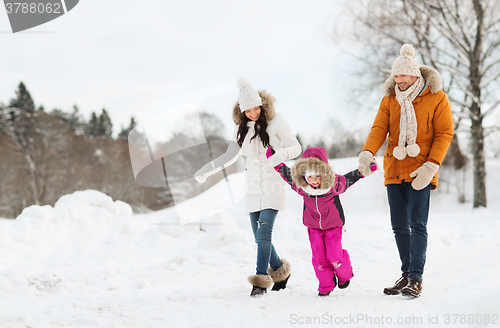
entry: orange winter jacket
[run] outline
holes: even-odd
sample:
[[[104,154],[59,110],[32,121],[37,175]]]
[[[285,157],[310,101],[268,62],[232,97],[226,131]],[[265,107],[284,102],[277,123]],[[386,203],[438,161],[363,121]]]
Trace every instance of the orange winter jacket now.
[[[421,65],[419,70],[426,81],[426,88],[413,102],[417,123],[417,137],[416,142],[420,148],[420,153],[415,157],[406,156],[403,160],[397,160],[393,155],[393,149],[398,145],[400,126],[400,106],[396,99],[394,91],[396,84],[393,76],[385,82],[385,96],[382,100],[368,138],[362,148],[375,154],[388,137],[388,144],[385,151],[383,165],[384,169],[385,185],[392,184],[400,184],[403,180],[407,182],[414,181],[409,175],[427,161],[441,165],[453,137],[454,129],[453,118],[449,101],[446,95],[442,90],[442,82],[441,75],[435,70],[429,67]],[[436,173],[431,182],[433,190],[438,187],[438,174]]]

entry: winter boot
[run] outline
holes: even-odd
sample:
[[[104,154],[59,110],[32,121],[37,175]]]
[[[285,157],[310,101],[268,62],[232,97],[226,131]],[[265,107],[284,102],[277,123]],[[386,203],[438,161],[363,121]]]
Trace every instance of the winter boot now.
[[[329,292],[323,293],[320,292],[319,291],[318,296],[323,297],[329,296],[331,292],[332,291],[327,291]]]
[[[268,292],[266,288],[256,287],[258,286],[253,286],[250,296],[253,297],[261,296]]]
[[[408,282],[408,273],[404,272],[400,278],[396,281],[393,287],[389,287],[384,289],[384,293],[388,295],[396,295],[400,294],[402,289],[407,286]]]
[[[272,286],[272,291],[278,291],[286,288],[287,282],[291,275],[287,275],[289,276],[284,280],[279,282],[274,283],[273,288]]]
[[[254,297],[263,295],[267,292],[267,288],[271,287],[272,283],[273,283],[272,278],[268,275],[253,275],[248,277],[248,280],[253,286],[250,296]]]
[[[408,284],[401,290],[402,295],[413,298],[417,298],[421,295],[422,287],[422,281],[418,281],[410,280]]]
[[[350,280],[348,280],[343,283],[339,282],[341,281],[339,279],[338,288],[340,289],[344,289],[348,287],[350,283]]]
[[[278,291],[281,289],[285,289],[287,284],[288,278],[289,280],[291,273],[290,275],[291,270],[289,262],[283,259],[281,260],[282,264],[279,268],[275,270],[271,267],[268,269],[268,273],[271,277],[274,283],[273,287],[272,288],[273,291]]]

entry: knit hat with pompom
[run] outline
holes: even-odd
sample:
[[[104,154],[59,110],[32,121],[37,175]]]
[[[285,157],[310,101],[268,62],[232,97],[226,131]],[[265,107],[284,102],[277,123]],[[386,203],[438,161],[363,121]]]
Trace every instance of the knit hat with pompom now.
[[[392,75],[405,75],[421,77],[420,66],[414,56],[414,48],[409,44],[404,44],[400,50],[400,56],[396,58],[396,59],[392,67]]]
[[[237,85],[240,91],[239,92],[238,100],[241,111],[243,112],[248,109],[263,105],[262,104],[262,100],[258,93],[249,83],[246,79],[241,78],[237,81]]]

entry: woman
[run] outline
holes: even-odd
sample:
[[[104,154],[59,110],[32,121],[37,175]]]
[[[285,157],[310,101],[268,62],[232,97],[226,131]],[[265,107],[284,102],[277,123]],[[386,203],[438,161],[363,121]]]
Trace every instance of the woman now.
[[[282,114],[275,112],[274,108],[275,98],[266,91],[256,91],[245,79],[240,79],[237,84],[240,90],[238,100],[233,109],[233,120],[237,126],[235,136],[236,142],[240,148],[237,156],[230,159],[224,155],[206,165],[196,173],[196,179],[201,182],[209,176],[234,163],[240,154],[247,158],[246,166],[248,190],[246,196],[246,206],[250,214],[251,224],[257,247],[257,263],[256,274],[249,277],[249,282],[253,285],[251,297],[263,295],[274,282],[273,290],[284,289],[290,276],[290,265],[286,260],[280,259],[272,243],[272,231],[278,211],[285,209],[287,186],[273,167],[301,154],[301,147]],[[270,146],[275,150],[275,154],[267,159],[266,152]],[[232,151],[228,149],[227,154]]]

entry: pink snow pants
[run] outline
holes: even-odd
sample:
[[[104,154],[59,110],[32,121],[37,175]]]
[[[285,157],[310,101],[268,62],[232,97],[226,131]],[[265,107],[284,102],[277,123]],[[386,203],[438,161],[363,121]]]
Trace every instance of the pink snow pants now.
[[[335,285],[333,279],[336,272],[339,283],[343,283],[349,280],[353,277],[353,272],[348,252],[342,248],[341,240],[342,236],[342,227],[325,230],[308,228],[308,233],[312,251],[312,264],[319,282],[318,292],[322,293],[326,293],[334,289]]]

